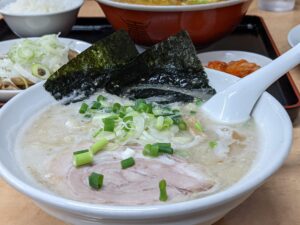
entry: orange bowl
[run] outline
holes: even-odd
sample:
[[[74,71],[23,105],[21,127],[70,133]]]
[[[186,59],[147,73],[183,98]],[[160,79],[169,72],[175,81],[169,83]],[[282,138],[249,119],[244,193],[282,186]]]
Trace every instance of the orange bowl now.
[[[155,6],[131,4],[116,2],[112,0],[97,0],[108,20],[116,30],[121,29],[126,30],[135,42],[142,45],[150,45],[159,42],[176,33],[182,30],[188,30],[192,40],[195,45],[206,45],[224,36],[229,33],[238,25],[245,14],[252,0],[227,0],[215,3],[193,5],[175,6]]]

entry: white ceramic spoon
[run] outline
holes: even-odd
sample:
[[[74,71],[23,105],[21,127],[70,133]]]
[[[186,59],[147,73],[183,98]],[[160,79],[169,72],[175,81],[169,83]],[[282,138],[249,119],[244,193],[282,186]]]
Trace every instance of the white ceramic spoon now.
[[[222,91],[217,93],[202,106],[203,111],[214,120],[225,123],[239,123],[247,121],[250,117],[251,112],[255,104],[261,95],[268,87],[296,65],[300,63],[300,43],[267,65],[249,75]]]

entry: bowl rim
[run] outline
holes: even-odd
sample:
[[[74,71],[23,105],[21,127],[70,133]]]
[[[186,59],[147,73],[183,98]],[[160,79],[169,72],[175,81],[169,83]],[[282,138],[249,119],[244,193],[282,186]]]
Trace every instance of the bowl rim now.
[[[266,166],[265,170],[255,176],[255,179],[251,179],[243,180],[242,184],[237,183],[220,192],[200,198],[195,199],[182,202],[166,204],[160,204],[145,206],[121,206],[85,203],[64,198],[32,186],[20,180],[15,176],[2,164],[0,158],[0,173],[5,180],[16,189],[38,202],[43,203],[49,206],[74,213],[79,213],[87,217],[91,216],[118,219],[147,219],[160,218],[168,216],[176,216],[189,214],[219,206],[230,201],[253,191],[258,187],[277,170],[279,169],[288,155],[292,142],[292,125],[288,115],[281,104],[272,96],[265,92],[262,97],[266,101],[271,101],[272,107],[279,115],[284,125],[282,128],[283,135],[282,151],[278,151],[275,159],[276,160]],[[6,104],[4,106],[0,111],[0,121],[3,114],[5,114],[6,110],[17,102],[25,95],[29,94],[29,92],[39,88],[44,84],[44,82],[40,82],[15,97]],[[225,75],[230,79],[236,79],[231,76],[222,72],[214,71],[215,74],[220,75]]]
[[[102,4],[116,8],[128,10],[141,11],[162,12],[168,12],[189,11],[199,11],[227,7],[247,2],[253,0],[228,0],[212,3],[201,4],[189,5],[169,5],[165,6],[151,5],[132,4],[128,3],[117,2],[113,0],[96,0],[100,5]]]
[[[68,12],[73,11],[79,8],[84,4],[84,0],[77,0],[78,2],[78,4],[76,4],[72,7],[67,9],[54,12],[46,13],[25,13],[21,14],[17,13],[8,13],[5,11],[3,9],[4,6],[3,5],[0,9],[0,14],[4,15],[3,16],[3,17],[8,16],[20,17],[29,16],[33,17],[46,16],[51,16],[60,14]]]

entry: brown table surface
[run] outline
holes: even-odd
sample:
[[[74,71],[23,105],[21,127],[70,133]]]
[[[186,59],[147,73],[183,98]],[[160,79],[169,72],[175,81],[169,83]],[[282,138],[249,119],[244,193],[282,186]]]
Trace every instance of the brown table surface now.
[[[242,204],[227,215],[214,225],[300,225],[300,152],[298,148],[300,147],[300,115],[294,126],[294,141],[291,153],[282,168],[274,175],[247,200]],[[28,198],[17,192],[0,179],[0,225],[64,225],[64,223],[48,215],[41,210]],[[248,13],[251,15],[258,15],[263,17],[280,52],[284,52],[290,48],[287,41],[287,35],[289,30],[296,25],[300,23],[300,0],[297,0],[296,7],[294,11],[282,13],[266,12],[258,9],[256,0],[254,0]],[[79,16],[103,16],[103,14],[94,1],[87,0],[80,12]],[[300,87],[300,65],[290,73],[299,89]]]

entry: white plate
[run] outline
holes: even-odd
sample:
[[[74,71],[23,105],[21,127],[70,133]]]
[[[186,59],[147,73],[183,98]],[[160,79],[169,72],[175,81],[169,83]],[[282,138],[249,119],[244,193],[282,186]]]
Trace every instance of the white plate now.
[[[212,51],[210,52],[209,52],[198,54],[198,56],[205,67],[210,61],[222,61],[226,62],[235,61],[239,60],[244,59],[250,62],[256,63],[258,65],[262,67],[266,65],[272,61],[271,59],[265,56],[258,54],[249,52],[241,51]]]
[[[293,47],[297,44],[300,43],[300,25],[298,25],[296,26],[289,31],[288,36],[288,41],[291,47]]]
[[[65,38],[59,38],[60,42],[66,45],[69,45],[71,49],[76,51],[80,53],[92,45],[88,43],[83,41],[73,39]],[[11,40],[0,42],[0,55],[6,54],[9,50],[12,45],[17,43],[23,40],[24,39],[15,39]],[[3,102],[7,101],[14,96],[24,90],[0,90],[0,101]],[[35,38],[28,38],[31,39],[37,39]]]

